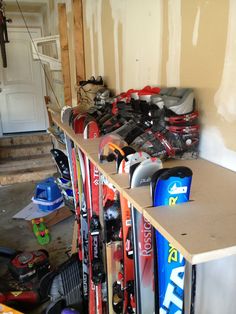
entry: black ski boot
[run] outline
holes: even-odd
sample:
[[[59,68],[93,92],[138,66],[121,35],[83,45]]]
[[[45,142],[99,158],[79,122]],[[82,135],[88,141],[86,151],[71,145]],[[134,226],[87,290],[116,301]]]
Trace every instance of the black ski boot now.
[[[170,96],[164,95],[158,102],[163,104],[163,109],[158,113],[160,113],[158,122],[150,129],[138,137],[132,142],[131,146],[138,150],[142,150],[154,157],[158,157],[162,159],[173,158],[191,159],[199,157],[198,156],[199,132],[198,113],[195,109],[195,101],[192,89],[175,89],[173,94],[176,96]]]

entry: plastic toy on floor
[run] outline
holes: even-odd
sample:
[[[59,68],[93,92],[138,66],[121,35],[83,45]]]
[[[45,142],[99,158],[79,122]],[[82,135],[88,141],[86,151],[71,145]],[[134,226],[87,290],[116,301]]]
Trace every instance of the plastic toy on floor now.
[[[45,245],[49,243],[50,241],[50,236],[49,231],[44,222],[43,218],[37,218],[32,220],[33,230],[34,233],[37,239],[39,244],[41,245]]]

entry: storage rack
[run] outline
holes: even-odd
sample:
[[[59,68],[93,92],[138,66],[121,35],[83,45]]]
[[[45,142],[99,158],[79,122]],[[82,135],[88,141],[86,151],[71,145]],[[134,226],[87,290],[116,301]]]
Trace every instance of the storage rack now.
[[[192,160],[172,160],[164,162],[163,167],[186,166],[191,168],[193,172],[193,179],[191,191],[191,201],[187,203],[177,205],[173,207],[166,206],[152,207],[150,192],[149,187],[143,187],[130,189],[129,186],[128,174],[116,174],[115,162],[100,164],[98,158],[98,149],[100,138],[84,140],[82,136],[75,134],[73,130],[61,122],[59,115],[52,115],[53,121],[74,143],[89,159],[98,169],[135,208],[144,215],[159,232],[181,252],[181,253],[192,265],[204,262],[208,262],[228,256],[236,254],[236,231],[235,224],[236,216],[235,195],[236,173],[202,159]]]

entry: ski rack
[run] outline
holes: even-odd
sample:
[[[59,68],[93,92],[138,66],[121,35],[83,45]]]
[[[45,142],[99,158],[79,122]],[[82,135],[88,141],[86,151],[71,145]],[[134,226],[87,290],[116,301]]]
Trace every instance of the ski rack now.
[[[60,71],[61,69],[61,56],[60,43],[60,39],[59,35],[53,35],[55,36],[50,36],[33,39],[32,46],[32,55],[34,60],[40,60],[44,63],[49,64],[50,68],[50,70],[55,71]],[[42,45],[46,43],[46,44],[51,43],[55,43],[56,45],[56,52],[58,56],[58,58],[54,58],[46,55],[40,52],[39,49],[38,45]]]
[[[98,169],[134,207],[148,219],[151,223],[186,259],[192,265],[215,260],[231,255],[236,255],[236,245],[235,241],[236,235],[235,222],[232,216],[235,212],[235,189],[236,175],[234,172],[202,159],[194,160],[171,160],[164,163],[163,167],[185,166],[191,168],[193,172],[193,179],[191,197],[192,201],[177,205],[178,209],[174,210],[168,206],[152,207],[152,203],[149,187],[143,187],[130,189],[129,186],[128,174],[116,174],[116,169],[115,162],[100,164],[98,158],[98,147],[100,139],[85,140],[79,135],[75,135],[74,131],[62,123],[59,115],[52,115],[53,122],[65,132],[68,136],[87,156],[91,162],[95,164]]]

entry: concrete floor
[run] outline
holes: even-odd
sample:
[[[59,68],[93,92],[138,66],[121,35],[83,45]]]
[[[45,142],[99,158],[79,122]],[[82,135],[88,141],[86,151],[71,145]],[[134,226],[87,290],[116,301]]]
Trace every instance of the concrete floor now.
[[[63,262],[68,259],[66,251],[70,250],[72,240],[74,217],[72,216],[50,228],[51,242],[47,245],[42,247],[38,243],[30,227],[29,223],[23,220],[18,220],[12,219],[13,216],[31,202],[31,199],[34,194],[36,183],[31,182],[23,183],[0,187],[0,246],[2,246],[24,251],[29,251],[44,248],[49,252],[50,261],[53,268],[59,265]],[[35,311],[31,313],[41,313],[41,311]]]

